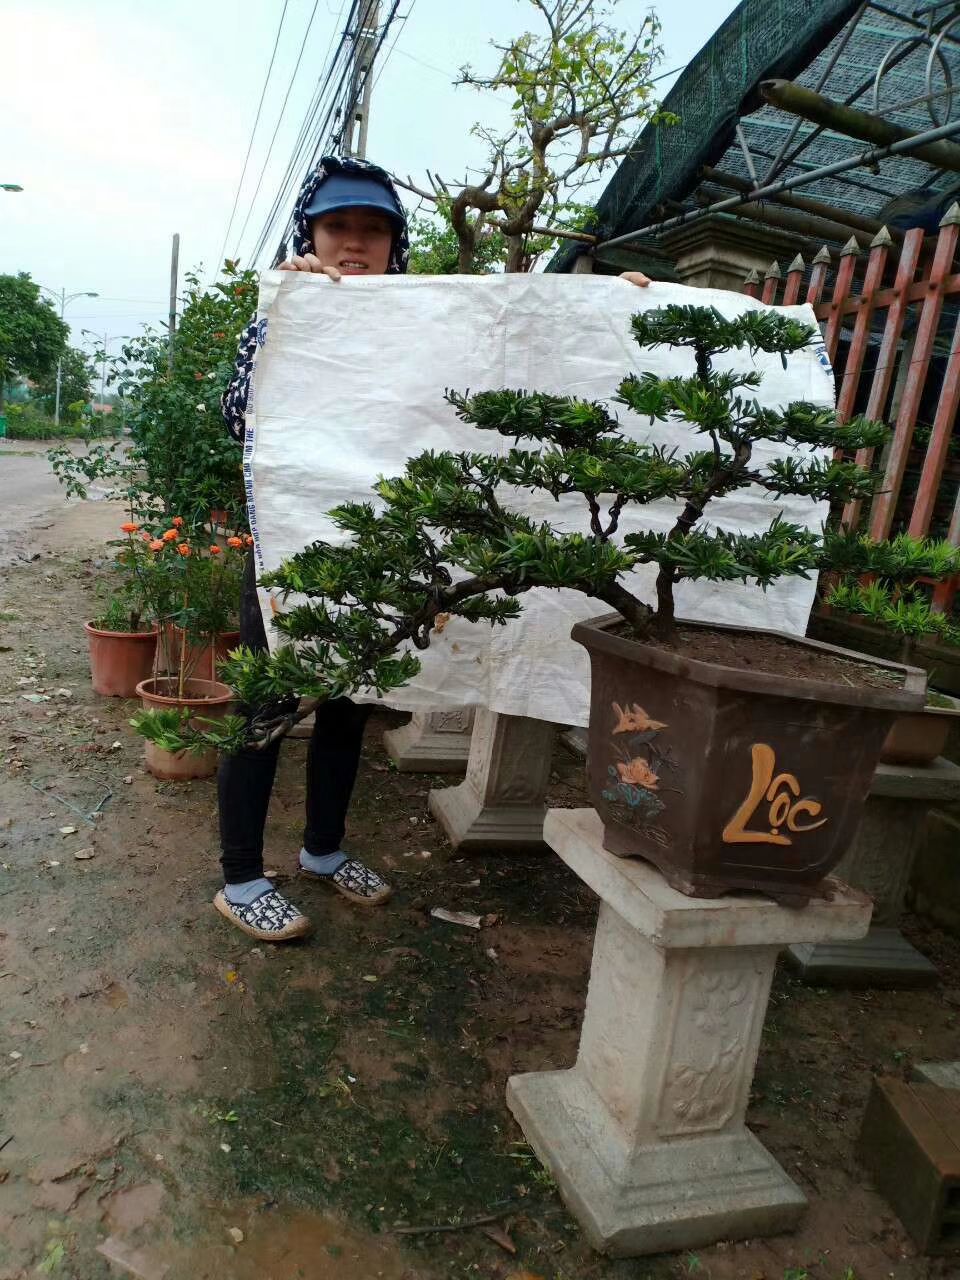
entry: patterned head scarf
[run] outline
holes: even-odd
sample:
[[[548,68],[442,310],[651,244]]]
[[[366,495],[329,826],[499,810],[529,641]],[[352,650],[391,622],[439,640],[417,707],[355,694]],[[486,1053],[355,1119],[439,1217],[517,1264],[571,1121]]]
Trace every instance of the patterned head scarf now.
[[[338,174],[365,177],[385,188],[400,220],[394,234],[387,274],[406,273],[409,254],[409,244],[405,212],[392,182],[385,170],[365,160],[325,156],[305,180],[300,190],[293,212],[294,236],[294,256],[301,256],[314,250],[308,219],[305,213],[318,189],[328,177]]]
[[[329,176],[340,173],[365,176],[385,188],[401,221],[395,226],[387,274],[401,274],[406,272],[409,258],[409,241],[405,213],[394,186],[386,171],[364,160],[328,156],[322,158],[317,167],[309,174],[301,187],[293,213],[293,254],[298,257],[313,251],[313,244],[306,212],[316,191]],[[226,427],[231,435],[242,442],[247,401],[257,345],[263,345],[266,335],[266,320],[258,324],[255,316],[240,339],[233,377],[221,399],[221,406]]]

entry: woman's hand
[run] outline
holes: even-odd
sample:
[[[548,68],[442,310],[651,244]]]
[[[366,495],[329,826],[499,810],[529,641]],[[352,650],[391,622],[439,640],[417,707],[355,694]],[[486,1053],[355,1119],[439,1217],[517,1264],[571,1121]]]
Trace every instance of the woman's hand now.
[[[341,279],[341,272],[335,266],[324,266],[315,254],[309,253],[302,256],[294,256],[291,261],[280,264],[278,270],[296,271],[326,274],[332,281],[336,282]]]
[[[638,286],[645,287],[649,285],[652,281],[646,275],[641,272],[635,271],[620,272],[620,277],[628,282]]]

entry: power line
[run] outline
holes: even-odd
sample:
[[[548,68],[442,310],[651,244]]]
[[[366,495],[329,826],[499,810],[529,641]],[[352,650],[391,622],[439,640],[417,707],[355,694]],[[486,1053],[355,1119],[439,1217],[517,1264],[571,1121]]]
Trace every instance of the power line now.
[[[271,76],[289,0],[284,0],[283,6],[270,59],[267,70],[250,137],[227,228],[225,232],[221,249],[216,261],[216,272],[220,268],[235,215],[252,148],[268,86]]]
[[[384,58],[373,84],[373,88],[376,89],[390,59],[393,54],[396,50],[398,41],[401,33],[412,12],[416,0],[409,0],[407,13],[398,20],[398,26],[396,34],[389,50]]]
[[[323,104],[323,100],[346,42],[350,23],[359,0],[352,0],[351,11],[345,28],[339,28],[346,0],[343,0],[325,57],[326,63],[325,70],[318,78],[316,90],[306,112],[289,162],[258,239],[251,261],[256,261],[283,204],[289,197],[291,185],[296,181],[298,164],[308,144],[310,135]],[[331,59],[330,54],[338,27],[341,31],[339,44]]]
[[[294,83],[298,74],[304,52],[318,7],[319,0],[315,0],[300,47],[294,68],[292,72],[263,163],[261,170],[256,183],[246,217],[238,239],[238,244],[242,241],[265,174]]]
[[[345,28],[306,118],[280,188],[258,238],[250,259],[251,265],[255,264],[272,236],[285,207],[291,198],[293,186],[303,179],[299,175],[312,169],[319,155],[335,150],[342,134],[345,106],[351,91],[351,59],[344,60],[331,93],[327,93],[351,37],[355,38],[359,25],[362,0],[352,0]],[[400,8],[400,0],[393,0],[388,16],[378,31],[376,43],[368,66],[356,87],[356,92],[362,93],[367,77],[376,65],[376,60]],[[288,214],[281,239],[285,241],[292,226],[292,221]],[[324,105],[326,110],[321,121]]]
[[[252,263],[256,262],[284,207],[292,197],[292,189],[298,180],[300,168],[310,146],[313,133],[324,134],[337,103],[342,96],[348,68],[344,65],[332,94],[324,121],[317,131],[317,125],[338,65],[348,43],[351,25],[355,20],[360,0],[352,0],[346,24],[341,30],[339,43],[318,83],[317,89],[306,114],[291,157],[250,259]]]

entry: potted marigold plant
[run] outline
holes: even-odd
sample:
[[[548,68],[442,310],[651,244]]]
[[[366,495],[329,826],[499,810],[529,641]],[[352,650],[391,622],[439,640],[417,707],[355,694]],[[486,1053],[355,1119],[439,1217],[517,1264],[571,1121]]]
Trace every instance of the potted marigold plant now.
[[[606,404],[510,389],[446,396],[462,420],[515,441],[505,453],[424,453],[408,462],[404,474],[375,485],[377,502],[348,502],[330,513],[348,545],[315,542],[261,581],[307,599],[278,614],[274,626],[290,642],[271,655],[238,650],[221,670],[244,704],[265,709],[248,722],[236,717],[199,739],[229,749],[273,740],[320,700],[363,688],[385,692],[410,680],[442,614],[502,624],[517,616],[522,594],[534,587],[575,589],[617,612],[575,627],[572,635],[589,650],[593,670],[588,769],[591,798],[603,819],[605,847],[617,854],[647,857],[683,892],[709,895],[735,888],[759,890],[802,904],[849,846],[884,738],[896,713],[923,707],[926,675],[915,669],[785,634],[683,621],[676,616],[674,590],[684,579],[749,582],[762,589],[785,575],[811,575],[842,557],[850,535],[813,531],[777,516],[763,532],[746,534],[706,525],[714,501],[752,485],[774,494],[841,500],[872,494],[876,480],[857,464],[834,459],[833,449],[876,448],[886,436],[884,426],[859,419],[839,425],[831,411],[802,402],[767,409],[755,398],[761,374],[717,365],[731,351],[777,353],[784,361],[813,340],[813,329],[774,310],[752,310],[730,320],[710,307],[672,306],[633,317],[633,333],[640,346],[689,348],[694,370],[686,377],[627,376],[620,386],[617,401],[649,419],[684,421],[705,437],[702,451],[665,450],[624,436]],[[510,488],[583,495],[590,531],[569,533],[510,509]],[[676,520],[668,532],[617,533],[622,510],[664,498],[676,502]],[[631,590],[627,574],[643,565],[656,571],[650,600]],[[788,443],[794,452],[774,457],[754,447],[763,442]],[[276,709],[297,696],[307,699],[294,714]]]
[[[146,766],[155,777],[166,779],[186,779],[210,776],[216,769],[216,750],[197,748],[195,744],[183,747],[168,737],[186,727],[205,728],[229,714],[233,698],[231,688],[215,679],[215,663],[218,645],[223,646],[227,624],[235,613],[240,591],[243,538],[228,538],[226,547],[216,543],[203,546],[191,539],[180,517],[174,517],[171,526],[150,539],[140,563],[145,596],[155,603],[157,625],[164,642],[158,645],[154,673],[140,682],[136,691],[146,712],[163,731],[147,740],[145,747]],[[141,715],[130,721],[137,729]]]
[[[926,638],[944,645],[960,647],[960,627],[953,618],[934,609],[921,584],[915,581],[903,582],[899,569],[906,560],[925,581],[936,581],[960,573],[960,550],[947,543],[923,544],[907,535],[899,535],[887,545],[888,565],[882,566],[883,550],[867,547],[865,558],[879,575],[869,582],[849,575],[832,585],[825,600],[837,612],[858,616],[896,636],[900,642],[900,659],[907,664],[915,662],[918,644]],[[943,752],[952,727],[960,722],[960,700],[929,688],[923,710],[898,715],[883,744],[880,757],[884,763],[928,765]],[[850,555],[855,568],[858,557],[854,546]]]
[[[83,623],[88,638],[92,683],[95,693],[108,696],[135,697],[137,684],[152,673],[156,658],[158,628],[150,618],[149,602],[144,596],[142,575],[138,570],[138,560],[142,558],[142,546],[136,538],[141,526],[132,521],[122,524],[121,531],[128,536],[119,544],[115,562],[122,575],[120,585],[112,594],[105,608],[94,618]]]

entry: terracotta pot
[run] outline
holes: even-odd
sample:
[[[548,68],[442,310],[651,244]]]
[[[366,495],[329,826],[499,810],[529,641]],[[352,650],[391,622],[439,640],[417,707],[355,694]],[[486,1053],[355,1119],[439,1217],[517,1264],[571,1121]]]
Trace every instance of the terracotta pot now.
[[[152,674],[157,640],[157,628],[140,632],[118,632],[98,629],[89,621],[83,624],[88,637],[92,685],[95,692],[102,695],[129,698],[135,697],[138,684]]]
[[[186,647],[186,668],[191,678],[216,680],[216,664],[227,656],[228,652],[240,644],[240,632],[236,630],[218,634],[213,645],[208,644],[200,646],[188,643]],[[182,638],[182,629],[168,622],[164,628],[164,637],[161,656],[161,665],[164,671],[173,673],[179,670],[179,666]]]
[[[194,726],[203,718],[221,718],[230,713],[235,696],[229,687],[218,682],[199,679],[185,680],[184,698],[177,697],[177,680],[172,677],[159,677],[142,680],[136,690],[144,709],[154,710],[174,708],[185,708],[197,714],[190,722]],[[208,777],[215,773],[217,766],[217,752],[211,749],[200,754],[194,754],[187,751],[169,752],[148,741],[145,744],[145,758],[148,770],[154,777],[164,780],[184,780]]]
[[[931,764],[944,750],[951,730],[960,718],[960,700],[950,698],[952,706],[948,708],[927,705],[922,711],[897,716],[881,748],[880,759],[883,763],[892,764],[924,766]]]
[[[754,890],[791,905],[803,905],[846,851],[855,833],[884,739],[897,712],[923,707],[926,673],[827,645],[773,632],[714,626],[709,630],[781,638],[799,646],[904,673],[903,685],[892,689],[865,688],[722,666],[615,635],[623,620],[615,615],[576,625],[571,635],[589,650],[592,670],[592,697],[588,744],[588,775],[591,799],[604,823],[604,848],[618,856],[641,856],[658,866],[672,887],[692,896],[714,896],[733,889]]]

